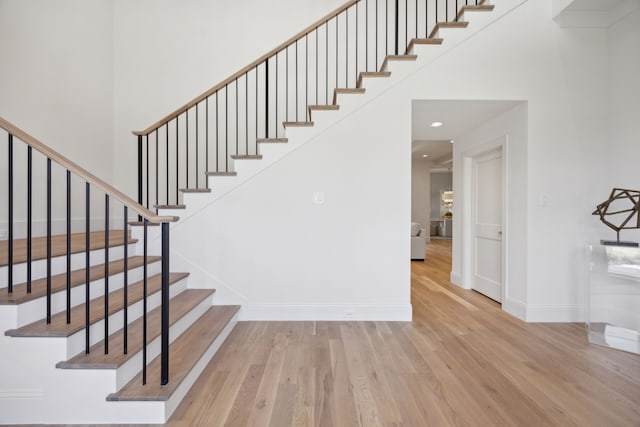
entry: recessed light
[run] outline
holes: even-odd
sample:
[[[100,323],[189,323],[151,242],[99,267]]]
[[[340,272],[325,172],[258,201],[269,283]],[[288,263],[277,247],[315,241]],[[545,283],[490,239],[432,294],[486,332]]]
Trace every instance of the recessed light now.
[[[443,123],[441,122],[436,121],[431,123],[431,127],[438,127],[443,126]]]
[[[454,140],[450,140],[450,143],[453,144],[454,142]]]
[[[422,156],[423,158],[427,158],[428,156],[428,154],[423,154]]]

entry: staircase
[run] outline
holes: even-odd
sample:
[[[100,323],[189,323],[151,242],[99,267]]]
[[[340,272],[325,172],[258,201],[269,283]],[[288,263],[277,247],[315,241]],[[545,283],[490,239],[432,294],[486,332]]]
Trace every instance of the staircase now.
[[[138,137],[138,198],[136,202],[10,123],[0,119],[9,141],[7,216],[9,238],[0,242],[0,326],[4,330],[0,376],[12,390],[0,403],[0,423],[161,423],[166,421],[238,321],[241,297],[232,305],[216,305],[216,293],[201,275],[191,284],[188,271],[169,271],[185,262],[175,262],[168,236],[178,228],[174,227],[220,199],[357,110],[491,22],[494,5],[482,0],[431,0],[395,2],[352,0],[208,91],[145,130],[133,133]],[[34,232],[34,199],[46,199],[45,232]],[[46,186],[33,186],[35,165],[46,163]],[[26,188],[25,203],[18,203],[19,188]],[[67,221],[55,222],[52,211]],[[71,217],[81,212],[81,221]]]

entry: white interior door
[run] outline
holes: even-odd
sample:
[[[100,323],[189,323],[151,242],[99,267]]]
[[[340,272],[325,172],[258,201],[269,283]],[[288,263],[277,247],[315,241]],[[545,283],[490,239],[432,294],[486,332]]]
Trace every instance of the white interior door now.
[[[502,150],[498,149],[473,159],[473,192],[472,196],[473,254],[473,261],[472,288],[501,303],[503,282],[502,271],[503,248],[502,241],[502,216],[503,208],[502,197],[503,181]]]

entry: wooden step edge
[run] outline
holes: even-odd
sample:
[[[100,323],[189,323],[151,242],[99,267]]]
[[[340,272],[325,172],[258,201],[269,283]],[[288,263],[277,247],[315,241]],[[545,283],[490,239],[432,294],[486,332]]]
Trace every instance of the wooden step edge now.
[[[4,293],[0,293],[0,305],[17,305],[41,298],[46,296],[46,278],[42,278],[32,281],[32,292],[28,295],[26,282],[14,285],[12,294]],[[66,272],[51,276],[52,295],[66,290]],[[72,289],[85,284],[85,268],[71,271],[71,281],[70,286]],[[90,282],[104,279],[105,275],[105,263],[96,265],[90,267]],[[124,261],[122,259],[109,262],[109,274],[110,276],[122,273],[124,270]],[[144,265],[142,256],[132,256],[128,258],[128,271],[139,268]],[[148,256],[147,263],[149,265],[161,260],[161,256]]]
[[[207,188],[187,188],[183,189],[178,190],[183,193],[210,193],[211,191],[211,189]]]
[[[467,5],[462,7],[459,11],[456,17],[456,21],[460,21],[463,16],[465,12],[488,12],[493,11],[495,6],[493,5],[477,4],[479,5]]]
[[[230,158],[234,160],[260,160],[262,159],[262,155],[257,154],[255,155],[249,155],[246,154],[242,155],[231,155]]]
[[[308,107],[309,111],[328,111],[339,110],[339,105],[331,104],[329,105],[311,105]]]
[[[365,88],[335,88],[334,91],[333,100],[333,104],[337,104],[337,97],[338,95],[351,94],[363,94],[367,91],[366,90]]]
[[[358,79],[357,86],[358,88],[362,87],[362,83],[365,77],[366,78],[387,78],[391,76],[391,72],[385,71],[378,71],[376,72],[361,72]]]
[[[205,172],[206,176],[237,176],[237,172],[233,171],[226,171],[222,172],[218,171],[219,172],[214,171],[212,172]]]
[[[85,304],[83,303],[72,307],[72,319],[80,319],[81,322],[66,324],[66,311],[61,312],[53,315],[51,324],[47,325],[44,319],[42,319],[19,328],[6,331],[4,335],[14,337],[59,337],[66,338],[84,329],[85,327],[84,317]],[[92,300],[90,306],[101,308],[90,319],[90,326],[104,319],[104,295]],[[160,285],[161,275],[157,274],[148,278],[147,282],[150,295],[160,291]],[[135,297],[131,295],[132,288],[143,287],[143,280],[128,286],[130,297],[128,301],[129,305],[133,304],[143,299],[141,295]],[[189,276],[189,273],[170,273],[169,280],[170,285],[173,285]],[[109,309],[109,316],[123,309],[123,304],[110,304]],[[124,292],[122,288],[109,293],[109,297],[110,301],[114,301]]]
[[[123,350],[124,329],[119,330],[109,336],[110,354],[104,355],[104,339],[90,347],[90,354],[83,352],[66,361],[62,361],[56,364],[56,368],[63,369],[117,369],[124,364],[142,350],[142,330],[144,320],[142,316],[128,325],[128,338],[127,355]],[[170,311],[169,326],[171,327],[188,314],[205,300],[215,293],[215,289],[187,289],[170,300]],[[147,346],[160,336],[161,328],[161,319],[162,307],[157,307],[147,313]]]
[[[288,138],[259,138],[255,141],[260,144],[263,143],[288,143]]]
[[[209,350],[239,310],[241,306],[213,306],[186,331],[170,345],[169,360],[169,383],[164,386],[160,386],[160,357],[155,358],[147,367],[147,384],[143,387],[141,373],[137,375],[120,390],[107,396],[107,401],[168,401],[202,358]]]
[[[135,227],[140,226],[144,226],[144,221],[133,221],[128,223],[130,226]],[[150,222],[149,223],[148,221],[147,226],[160,226],[160,223]]]
[[[381,71],[385,71],[387,68],[390,62],[395,61],[399,61],[403,62],[408,61],[413,61],[417,60],[417,55],[411,54],[407,54],[403,55],[387,55],[384,60],[380,69]]]
[[[66,256],[66,234],[62,234],[52,236],[52,258]],[[27,239],[22,238],[13,240],[14,249],[13,264],[16,265],[27,262],[26,250],[16,251],[16,247],[22,246],[26,247]],[[85,233],[71,233],[72,239],[71,254],[81,253],[85,252],[84,241]],[[122,235],[122,230],[110,230],[110,239],[107,246],[113,248],[124,245],[123,239],[119,239]],[[103,231],[92,231],[90,234],[90,251],[97,251],[105,249],[105,244],[98,239],[98,243],[96,243],[96,238],[91,236],[104,235]],[[6,267],[8,264],[8,257],[7,250],[8,244],[6,239],[0,242],[0,267]],[[44,245],[46,241],[46,237],[34,237],[32,240],[32,248],[36,245]],[[39,255],[37,250],[32,255],[32,262],[46,260],[46,253]],[[129,231],[127,244],[134,244],[138,242],[138,239],[132,239]],[[58,244],[55,241],[62,242]]]
[[[415,46],[420,45],[440,45],[444,42],[442,38],[416,38],[411,40],[405,52],[405,54],[410,54],[413,50]]]
[[[308,121],[306,122],[283,122],[283,125],[285,128],[290,127],[310,127],[314,126],[314,122],[312,121]]]
[[[154,205],[154,208],[157,209],[165,209],[169,210],[174,209],[186,209],[186,205],[182,204],[179,204],[175,205]]]
[[[445,28],[465,28],[470,24],[466,21],[458,21],[456,22],[438,22],[433,29],[428,38],[435,38],[435,35],[438,34],[439,30]]]

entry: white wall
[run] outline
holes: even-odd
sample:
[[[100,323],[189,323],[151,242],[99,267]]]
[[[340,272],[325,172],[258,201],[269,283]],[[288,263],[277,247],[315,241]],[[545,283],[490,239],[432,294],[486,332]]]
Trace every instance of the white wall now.
[[[432,166],[432,162],[427,159],[417,159],[413,158],[411,163],[412,177],[411,189],[412,193],[411,200],[411,221],[419,223],[428,231],[430,222],[430,201],[429,194],[431,183],[431,175],[430,170]]]
[[[258,0],[224,1],[189,0],[177,2],[168,0],[116,0],[114,4],[115,87],[114,98],[115,105],[114,156],[119,160],[114,166],[114,179],[116,186],[131,195],[137,197],[137,140],[130,132],[144,129],[272,49],[326,14],[343,4],[345,0],[292,0],[264,1]]]
[[[640,56],[637,52],[640,44],[640,8],[612,26],[608,32],[608,52],[610,99],[610,133],[605,144],[608,158],[599,165],[604,168],[609,172],[602,178],[602,189],[608,191],[614,187],[640,190],[640,169],[637,164],[640,157],[640,81]],[[621,231],[621,239],[640,241],[640,230]],[[614,236],[612,230],[606,232],[606,237],[610,239]],[[600,198],[604,201],[607,197],[608,193],[603,193]]]
[[[440,212],[440,203],[441,191],[446,190],[452,190],[452,172],[431,172],[430,187],[430,219],[438,219],[441,217]],[[454,204],[455,202],[455,193],[454,195]]]
[[[112,150],[113,132],[113,4],[106,0],[62,0],[54,2],[43,0],[24,1],[16,0],[0,0],[0,50],[3,56],[0,71],[0,115],[64,155],[79,163],[95,175],[107,181],[111,181],[113,166]],[[46,179],[44,161],[34,155],[34,186],[36,193],[34,200],[34,219],[39,227],[44,217],[44,193],[40,191],[45,187]],[[2,133],[0,169],[3,185],[0,185],[0,229],[6,229],[6,135]],[[26,188],[18,183],[15,191],[16,217],[24,217]],[[26,147],[15,141],[16,170],[26,164]],[[65,218],[62,209],[54,209],[54,219]],[[82,188],[78,186],[74,191],[77,197],[83,197]],[[63,179],[64,175],[54,172],[54,176]],[[16,177],[17,182],[25,181]]]

